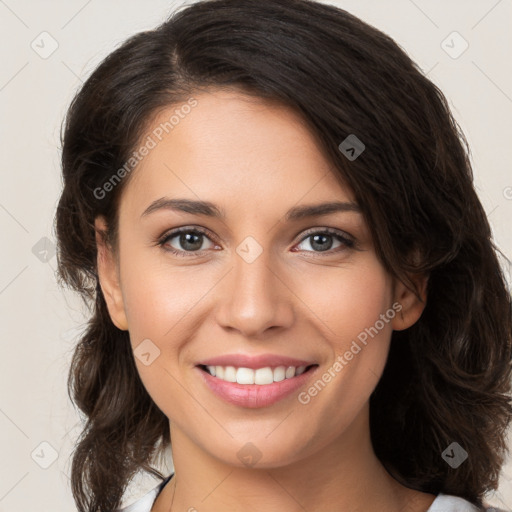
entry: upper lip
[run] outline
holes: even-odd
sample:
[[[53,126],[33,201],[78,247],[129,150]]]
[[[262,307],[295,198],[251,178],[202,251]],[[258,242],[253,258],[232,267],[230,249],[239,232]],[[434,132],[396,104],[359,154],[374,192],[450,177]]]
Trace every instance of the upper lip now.
[[[198,365],[211,366],[233,366],[238,368],[241,367],[255,369],[267,367],[290,366],[298,367],[303,366],[309,366],[317,363],[312,361],[308,361],[272,354],[265,354],[254,356],[243,354],[228,354],[215,357],[199,362]]]

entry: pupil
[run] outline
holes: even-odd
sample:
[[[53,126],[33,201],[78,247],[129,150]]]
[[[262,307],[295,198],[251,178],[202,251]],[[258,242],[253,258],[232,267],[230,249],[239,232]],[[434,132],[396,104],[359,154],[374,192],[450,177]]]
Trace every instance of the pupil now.
[[[326,235],[318,234],[313,236],[313,243],[311,244],[314,249],[316,244],[320,244],[316,247],[317,248],[321,251],[329,250],[331,248],[332,244],[332,237],[329,235]],[[326,239],[330,240],[330,243],[325,243]],[[323,239],[324,242],[318,242],[319,239]]]
[[[183,248],[189,250],[196,250],[200,248],[201,246],[201,242],[200,237],[203,235],[199,235],[190,233],[183,233],[180,238],[180,242]],[[197,240],[193,241],[194,237]],[[199,240],[199,245],[198,243]]]

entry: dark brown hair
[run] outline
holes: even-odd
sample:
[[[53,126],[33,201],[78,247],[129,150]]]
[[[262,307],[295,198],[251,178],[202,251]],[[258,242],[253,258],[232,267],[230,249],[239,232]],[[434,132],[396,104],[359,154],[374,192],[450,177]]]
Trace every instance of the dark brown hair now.
[[[449,110],[445,97],[391,38],[340,8],[308,0],[205,0],[180,9],[157,29],[136,34],[105,58],[80,89],[69,108],[62,137],[63,189],[55,216],[59,280],[79,292],[91,309],[91,319],[74,352],[68,383],[71,399],[85,416],[84,429],[73,454],[71,474],[72,490],[79,512],[104,512],[116,509],[133,474],[140,469],[164,478],[152,465],[153,456],[170,445],[168,419],[152,401],[138,375],[127,332],[113,326],[98,282],[94,218],[104,214],[108,224],[107,241],[117,250],[117,215],[121,193],[132,173],[101,198],[96,192],[127,162],[157,112],[171,105],[177,105],[206,88],[231,88],[286,105],[298,112],[318,139],[338,178],[352,189],[371,230],[377,255],[386,269],[411,287],[410,273],[423,272],[429,274],[427,303],[420,320],[406,331],[393,332],[390,352],[384,373],[370,399],[370,427],[375,452],[388,471],[404,485],[426,492],[456,494],[481,506],[484,493],[497,488],[499,473],[507,451],[505,437],[512,411],[510,392],[512,345],[511,301],[485,213],[473,187],[467,142]],[[366,145],[363,153],[351,162],[340,151],[338,145],[352,133]],[[454,440],[468,452],[468,459],[454,470],[441,455]]]

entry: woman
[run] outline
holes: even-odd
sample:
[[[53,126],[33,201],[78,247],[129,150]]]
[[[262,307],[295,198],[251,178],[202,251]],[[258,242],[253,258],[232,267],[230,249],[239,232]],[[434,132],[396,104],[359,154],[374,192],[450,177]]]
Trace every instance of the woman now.
[[[341,9],[308,0],[204,0],[180,10],[156,30],[136,34],[105,59],[79,91],[68,112],[63,139],[63,189],[56,216],[59,277],[93,305],[91,321],[76,349],[69,378],[70,393],[87,420],[72,458],[72,489],[79,512],[120,510],[124,490],[137,470],[147,471],[163,480],[158,487],[125,511],[310,510],[448,511],[485,510],[484,493],[496,488],[507,449],[505,436],[510,420],[511,303],[484,211],[474,189],[465,141],[441,93],[390,38]],[[154,466],[156,457],[171,445],[174,473],[165,477]]]

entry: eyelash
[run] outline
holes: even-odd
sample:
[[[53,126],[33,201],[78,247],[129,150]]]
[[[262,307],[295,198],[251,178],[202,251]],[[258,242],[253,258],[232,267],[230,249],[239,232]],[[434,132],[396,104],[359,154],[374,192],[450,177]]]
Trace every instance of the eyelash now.
[[[165,247],[165,244],[170,240],[182,233],[188,233],[201,234],[210,239],[206,230],[199,228],[181,227],[165,234],[157,240],[157,245],[163,248],[162,249],[179,257],[193,257],[198,255],[202,256],[206,250],[196,251],[186,251],[178,250],[172,247]],[[355,240],[347,236],[340,231],[332,228],[325,228],[321,229],[313,228],[311,230],[307,230],[302,238],[298,243],[299,244],[316,234],[323,234],[332,235],[346,247],[340,247],[334,250],[320,251],[305,251],[314,253],[322,257],[324,253],[328,256],[341,251],[352,248],[356,248]],[[295,251],[300,253],[300,250]]]

